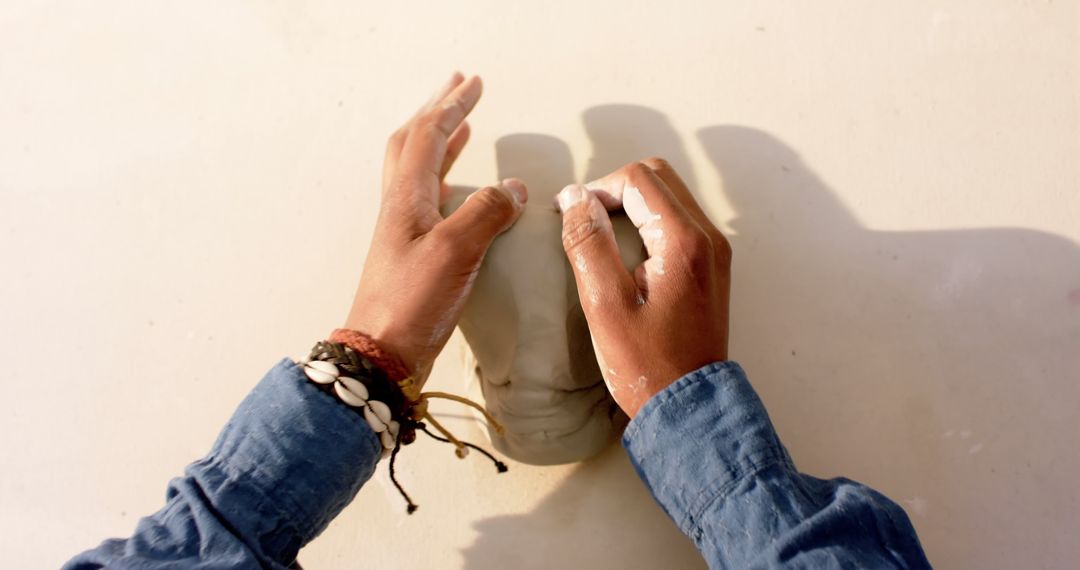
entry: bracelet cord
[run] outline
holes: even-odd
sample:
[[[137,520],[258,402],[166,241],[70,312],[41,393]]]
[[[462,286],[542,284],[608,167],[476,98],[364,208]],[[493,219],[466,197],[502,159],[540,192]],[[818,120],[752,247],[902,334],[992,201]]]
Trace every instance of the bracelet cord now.
[[[508,471],[508,466],[477,445],[458,439],[432,415],[427,404],[433,399],[446,399],[471,407],[480,412],[493,430],[499,434],[505,434],[505,427],[480,404],[468,398],[441,391],[419,392],[417,379],[409,375],[401,363],[383,352],[371,338],[357,331],[337,328],[328,341],[319,341],[312,349],[307,359],[300,363],[305,366],[311,361],[320,360],[333,364],[364,384],[372,398],[384,402],[391,409],[391,416],[399,425],[398,433],[393,434],[393,447],[383,451],[390,456],[389,473],[391,481],[406,503],[406,512],[411,515],[419,508],[397,479],[395,471],[397,457],[401,447],[415,442],[416,431],[421,431],[437,441],[453,445],[458,459],[464,459],[473,448],[494,463],[498,474]],[[316,384],[324,391],[340,400],[329,384]],[[434,434],[428,429],[428,424],[442,435]]]

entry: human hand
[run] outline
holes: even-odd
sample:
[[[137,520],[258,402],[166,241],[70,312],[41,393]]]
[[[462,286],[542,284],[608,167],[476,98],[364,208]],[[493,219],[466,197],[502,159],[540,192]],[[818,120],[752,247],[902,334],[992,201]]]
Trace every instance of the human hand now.
[[[449,82],[389,139],[384,160],[382,203],[367,260],[345,328],[360,331],[372,337],[381,348],[397,357],[422,383],[456,324],[484,256],[495,237],[516,222],[528,197],[522,181],[510,178],[493,187],[485,187],[471,194],[460,208],[444,219],[438,210],[450,191],[443,180],[469,138],[469,127],[465,119],[480,97],[483,86],[477,76],[466,79],[456,72]]]
[[[563,218],[563,243],[572,267],[598,361],[607,386],[617,404],[632,418],[650,398],[680,377],[707,364],[727,359],[731,249],[726,239],[708,219],[674,169],[662,159],[648,159],[640,163],[632,163],[588,185],[569,185],[556,196]],[[623,208],[642,236],[648,257],[632,274],[622,264],[607,210]]]

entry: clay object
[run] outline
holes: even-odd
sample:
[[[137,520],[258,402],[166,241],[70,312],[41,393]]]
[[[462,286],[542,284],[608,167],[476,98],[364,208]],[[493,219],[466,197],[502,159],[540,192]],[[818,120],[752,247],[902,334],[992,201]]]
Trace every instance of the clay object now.
[[[484,402],[488,411],[507,429],[503,436],[488,428],[494,448],[517,461],[541,465],[581,461],[603,450],[625,427],[627,419],[610,398],[601,376],[571,269],[561,243],[561,215],[552,207],[552,198],[559,188],[538,189],[530,185],[530,201],[514,226],[497,238],[485,257],[458,325],[469,347],[463,357],[470,396]],[[624,263],[631,269],[643,261],[643,247],[636,229],[624,215],[615,213],[613,224]],[[469,191],[455,188],[444,212],[455,210]]]

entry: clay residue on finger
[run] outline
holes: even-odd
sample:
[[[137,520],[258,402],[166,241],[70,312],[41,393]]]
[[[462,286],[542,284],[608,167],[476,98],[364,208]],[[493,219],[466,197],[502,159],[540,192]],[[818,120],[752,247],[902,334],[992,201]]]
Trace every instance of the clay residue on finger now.
[[[650,257],[644,263],[646,278],[665,274],[665,264],[664,253],[667,247],[666,237],[662,224],[662,216],[650,209],[639,189],[633,186],[627,186],[623,192],[623,207],[627,215],[637,228]]]

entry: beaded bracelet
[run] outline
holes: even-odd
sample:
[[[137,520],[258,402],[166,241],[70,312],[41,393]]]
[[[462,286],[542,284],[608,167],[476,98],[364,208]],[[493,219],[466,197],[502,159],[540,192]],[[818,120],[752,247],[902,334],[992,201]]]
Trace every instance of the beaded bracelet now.
[[[484,449],[455,437],[428,412],[428,400],[436,398],[449,399],[472,407],[480,411],[497,433],[504,433],[505,428],[480,405],[469,399],[442,392],[420,392],[415,377],[409,376],[397,381],[391,380],[381,367],[377,366],[363,354],[341,343],[320,341],[313,348],[307,358],[298,362],[308,379],[326,393],[334,395],[343,403],[361,413],[365,421],[377,435],[382,447],[382,457],[390,457],[389,474],[392,482],[407,503],[407,513],[412,514],[418,508],[396,479],[394,468],[397,454],[401,447],[415,442],[416,431],[421,431],[436,440],[454,445],[456,457],[461,458],[467,457],[469,449],[475,449],[493,462],[498,473],[506,472],[509,468]],[[431,425],[442,437],[427,430],[427,424]]]

